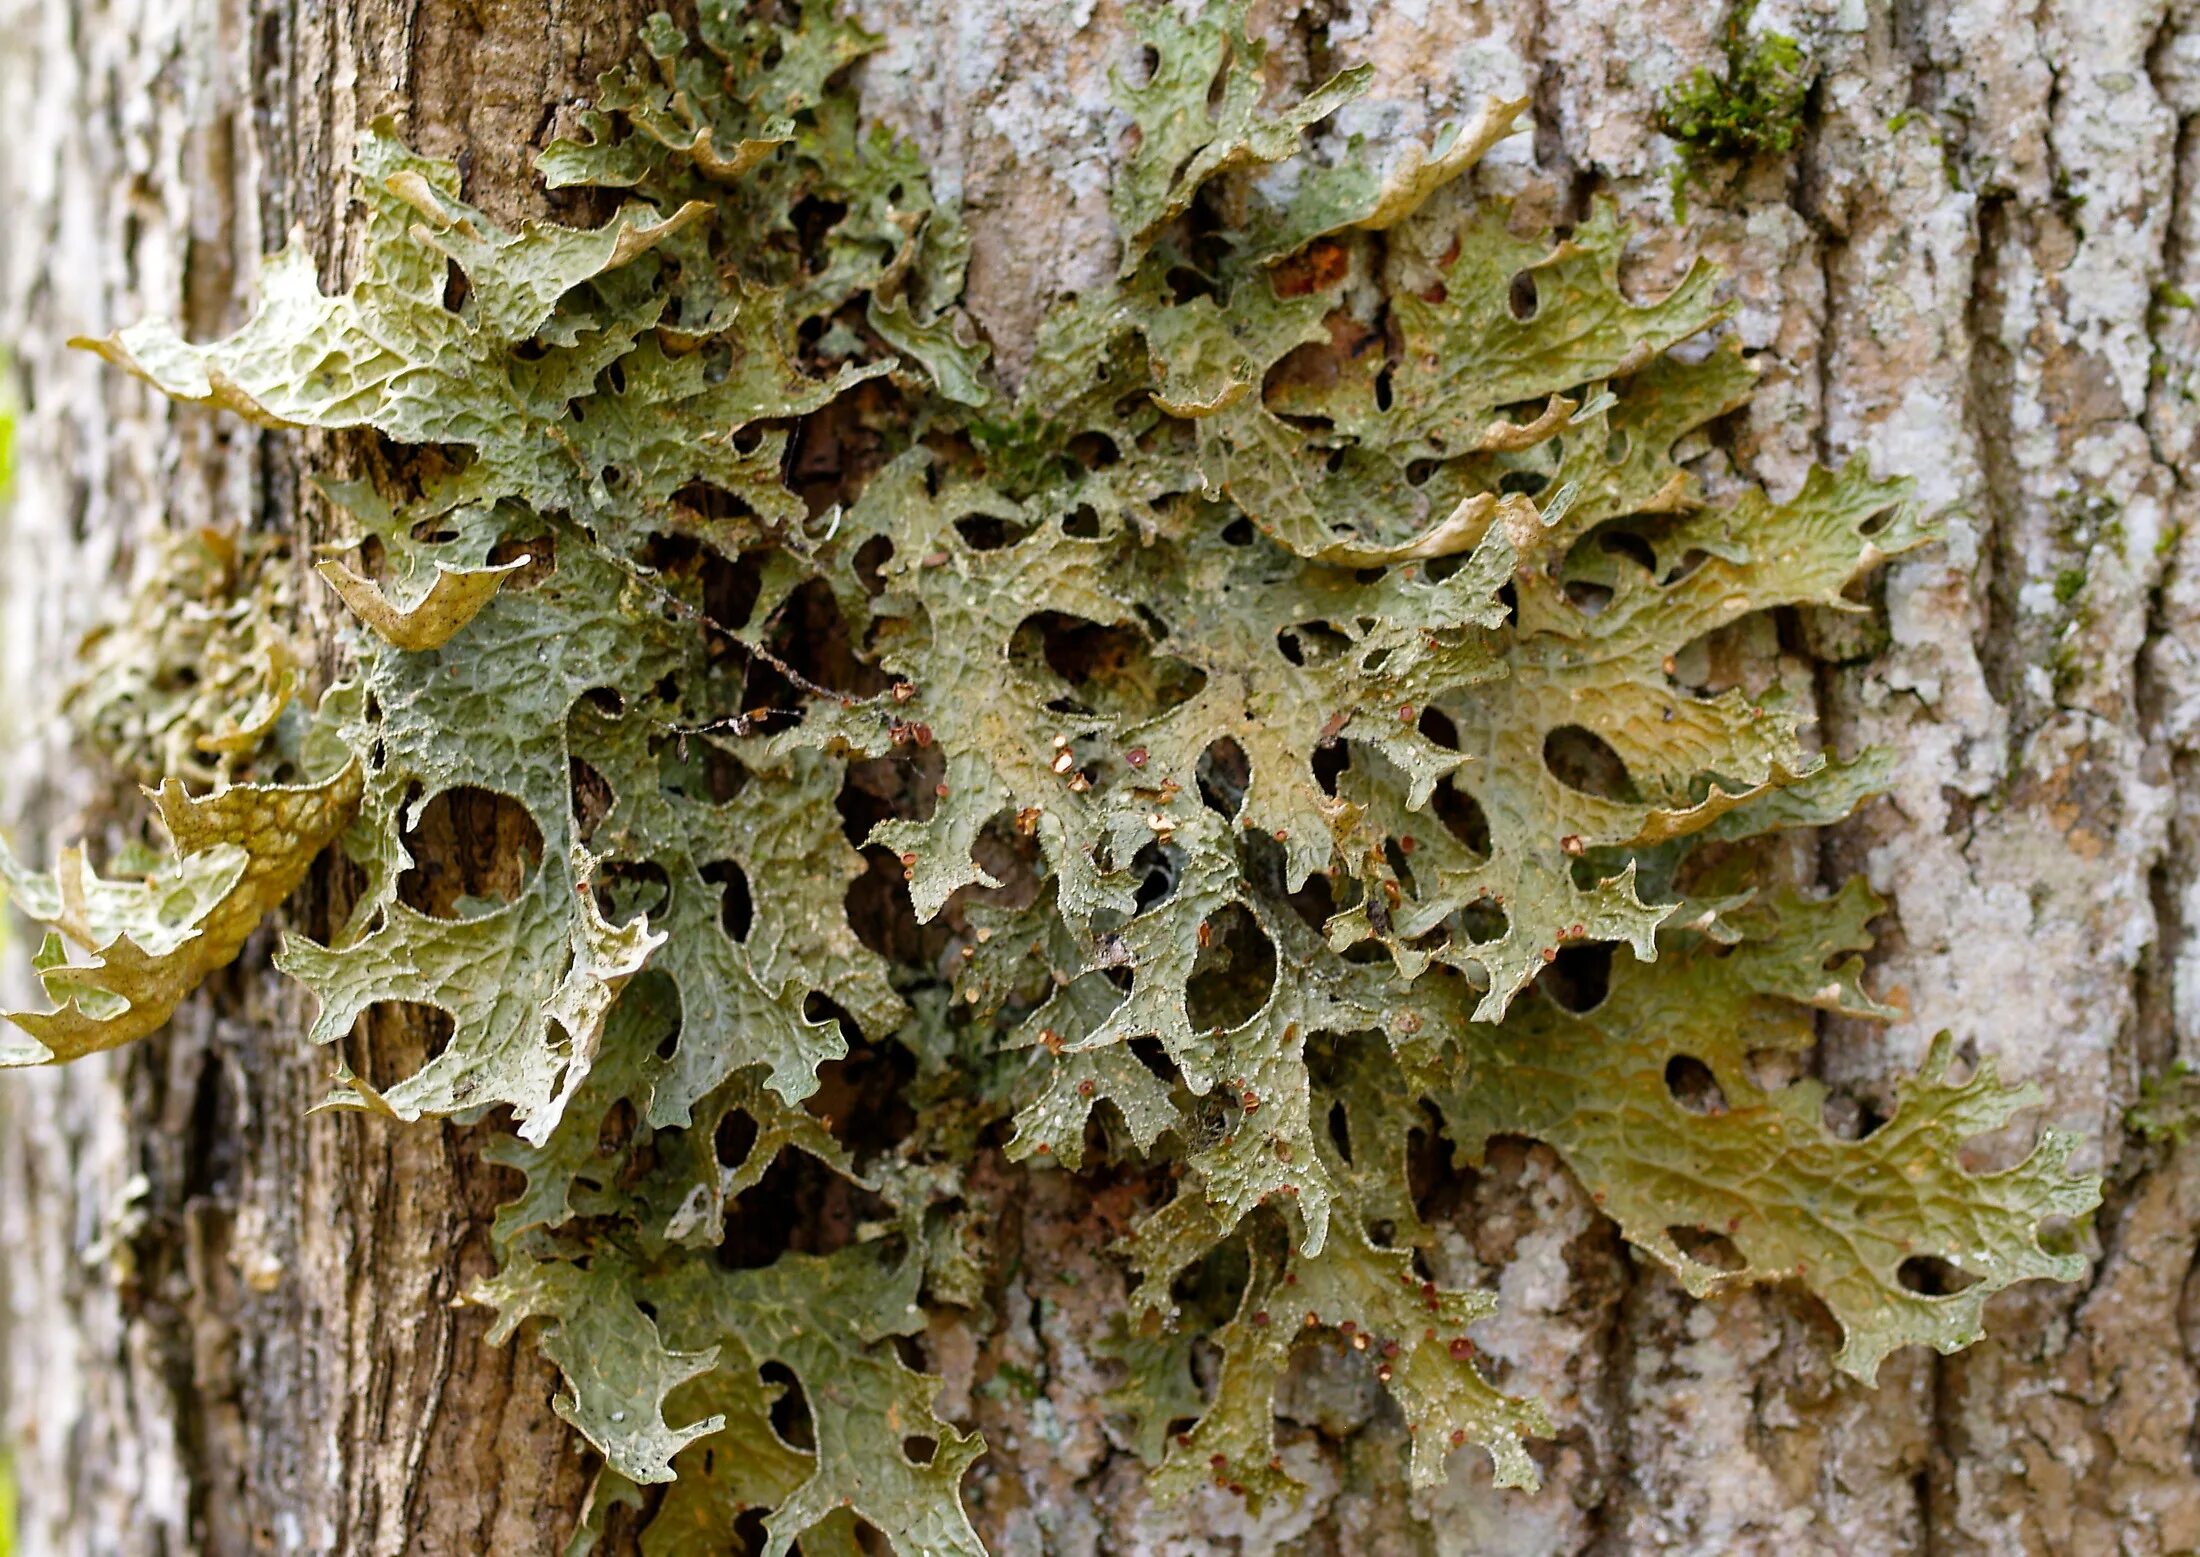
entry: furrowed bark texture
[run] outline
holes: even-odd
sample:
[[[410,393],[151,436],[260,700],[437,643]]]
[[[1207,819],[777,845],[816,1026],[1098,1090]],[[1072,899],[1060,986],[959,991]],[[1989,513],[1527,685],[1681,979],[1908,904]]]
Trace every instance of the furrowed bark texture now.
[[[1634,283],[1658,290],[1699,250],[1724,266],[1763,387],[1723,434],[1737,467],[1785,494],[1809,465],[1864,451],[1880,471],[1915,474],[1947,538],[1884,576],[1885,629],[1805,618],[1739,648],[1739,677],[1809,652],[1827,741],[1901,753],[1894,793],[1793,856],[1803,880],[1865,874],[1893,903],[1876,986],[1908,1013],[1888,1029],[1830,1028],[1816,1063],[1860,1129],[1941,1027],[2040,1086],[2111,1183],[2087,1284],[2005,1294],[1986,1343],[1953,1360],[1906,1352],[1866,1391],[1832,1373],[1827,1325],[1806,1300],[1777,1288],[1700,1304],[1628,1254],[1550,1153],[1517,1145],[1445,1190],[1444,1275],[1493,1283],[1504,1309],[1479,1338],[1509,1388],[1541,1395],[1560,1424],[1541,1495],[1495,1494],[1474,1450],[1439,1495],[1408,1499],[1374,1398],[1317,1370],[1293,1376],[1283,1409],[1335,1433],[1294,1466],[1314,1495],[1255,1520],[1224,1494],[1161,1508],[1101,1433],[1095,1402],[1109,1381],[1078,1344],[1123,1285],[1095,1255],[1116,1209],[1044,1175],[1001,1226],[1017,1249],[997,1335],[934,1332],[946,1409],[992,1442],[968,1489],[999,1552],[2173,1553],[2200,1547],[2200,1146],[2142,1149],[2122,1123],[2145,1078],[2200,1059],[2200,512],[2192,482],[2200,290],[2200,5],[2190,0],[1766,0],[1755,24],[1799,37],[1819,69],[1795,152],[1710,170],[1677,221],[1657,94],[1718,54],[1719,13],[1677,0],[1282,0],[1257,12],[1279,83],[1371,59],[1377,86],[1326,134],[1418,133],[1492,94],[1533,96],[1535,123],[1474,176],[1542,220],[1570,221],[1608,194],[1642,226]],[[161,1037],[120,1055],[2,1083],[7,1385],[28,1552],[552,1551],[575,1520],[589,1468],[547,1406],[554,1378],[528,1348],[488,1349],[483,1315],[450,1304],[488,1257],[480,1229],[499,1191],[467,1132],[313,1115],[328,1058],[300,1050],[301,1005],[255,947]],[[318,516],[300,477],[345,453],[171,408],[60,343],[156,312],[208,334],[239,322],[259,253],[300,223],[335,280],[353,235],[342,172],[356,125],[388,112],[423,150],[460,157],[472,196],[503,215],[539,208],[526,165],[647,9],[605,0],[82,0],[0,4],[0,104],[14,140],[0,168],[0,301],[22,406],[22,469],[0,579],[13,825],[30,854],[109,814],[50,713],[71,644],[121,588],[153,528],[230,520],[312,535]],[[972,215],[971,306],[1014,372],[1048,298],[1113,273],[1106,184],[1122,139],[1106,76],[1127,55],[1120,7],[1094,0],[860,0],[887,46],[861,69],[866,110],[914,135]],[[393,1025],[365,1036],[354,1063],[396,1067],[424,1036]],[[983,1386],[1012,1364],[1040,1382],[1043,1402]]]

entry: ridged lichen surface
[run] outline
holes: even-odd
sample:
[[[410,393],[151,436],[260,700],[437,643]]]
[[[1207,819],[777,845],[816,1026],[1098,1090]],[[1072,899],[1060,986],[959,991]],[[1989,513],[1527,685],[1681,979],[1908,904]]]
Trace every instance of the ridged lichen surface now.
[[[1366,85],[1357,69],[1279,105],[1236,0],[1147,14],[1116,86],[1136,139],[1112,198],[1123,251],[1113,283],[1055,303],[1020,382],[1005,383],[960,307],[969,242],[911,146],[859,122],[842,76],[872,40],[813,0],[795,15],[707,6],[693,34],[664,17],[540,170],[592,223],[502,228],[462,199],[459,172],[375,129],[359,160],[369,230],[353,285],[329,296],[301,247],[273,258],[253,322],[211,345],[142,324],[93,345],[168,393],[272,425],[360,433],[366,473],[328,488],[353,530],[318,570],[357,618],[349,678],[308,692],[269,597],[108,647],[80,701],[109,745],[157,772],[175,860],[95,876],[72,854],[49,876],[4,863],[20,907],[56,925],[39,962],[52,1001],[0,1060],[60,1060],[150,1033],[339,842],[358,888],[327,940],[286,936],[277,962],[314,992],[342,1108],[508,1122],[495,1156],[525,1177],[493,1228],[500,1269],[473,1292],[564,1371],[558,1409],[604,1458],[592,1522],[629,1508],[647,1552],[727,1551],[765,1508],[765,1550],[853,1551],[866,1523],[904,1554],[982,1551],[961,1487],[984,1442],[941,1417],[919,1339],[945,1310],[996,1322],[974,1177],[1061,1172],[1124,1202],[1131,1303],[1088,1347],[1120,1370],[1109,1421],[1164,1495],[1216,1484],[1256,1504],[1300,1493],[1277,1439],[1276,1392],[1303,1347],[1357,1352],[1406,1424],[1417,1486],[1478,1445],[1505,1486],[1533,1485],[1542,1409],[1491,1382],[1466,1332],[1497,1300],[1430,1279],[1429,1180],[1509,1135],[1552,1147],[1633,1245],[1699,1295],[1762,1280],[1806,1287],[1839,1326],[1841,1367],[1868,1381],[1895,1347],[1970,1343],[1993,1292],[2084,1268],[2041,1236],[2097,1200],[2060,1134],[1993,1174],[1958,1160],[2030,1099],[1940,1043],[1876,1131],[1837,1135],[1798,1065],[1822,1015],[1885,1016],[1861,979],[1876,901],[1860,883],[1822,898],[1781,885],[1765,840],[1842,817],[1885,782],[1888,754],[1820,752],[1784,689],[1705,685],[1703,646],[1766,612],[1859,610],[1865,576],[1929,535],[1900,481],[1822,469],[1787,499],[1703,475],[1712,424],[1747,401],[1753,379],[1707,268],[1648,300],[1621,284],[1627,232],[1603,209],[1564,234],[1527,231],[1456,182],[1527,106],[1499,100],[1427,142],[1307,159],[1302,134]],[[448,1035],[411,1074],[369,1077],[349,1035],[382,1005],[437,1009]],[[505,840],[504,868],[478,880],[436,854],[458,817]],[[162,655],[215,667],[221,696],[170,694]]]

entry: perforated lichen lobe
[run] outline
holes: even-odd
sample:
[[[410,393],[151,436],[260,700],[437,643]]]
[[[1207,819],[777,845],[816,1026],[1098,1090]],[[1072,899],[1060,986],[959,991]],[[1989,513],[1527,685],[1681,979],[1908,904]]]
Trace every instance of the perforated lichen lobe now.
[[[864,1525],[900,1553],[982,1551],[963,1482],[987,1446],[949,1407],[919,1339],[943,1316],[984,1331],[1002,1322],[980,1187],[1058,1171],[1137,1204],[1113,1260],[1138,1283],[1114,1330],[1085,1339],[1123,1375],[1103,1404],[1119,1450],[1150,1461],[1152,1490],[1295,1499],[1276,1391],[1300,1348],[1332,1344],[1361,1359],[1409,1432],[1401,1475],[1427,1488],[1473,1443],[1504,1486],[1533,1486],[1543,1409],[1496,1386],[1466,1333],[1497,1299],[1432,1281],[1409,1143],[1437,1132],[1463,1163],[1501,1134],[1545,1141],[1640,1248],[1695,1293],[1777,1279],[1817,1294],[1858,1377],[1901,1344],[1966,1345],[1993,1291],[2078,1270],[2039,1233],[2097,1198],[2052,1134],[2014,1169],[1974,1176],[1957,1153],[2029,1100],[1936,1050],[1888,1126],[1860,1141],[1828,1132],[1814,1083],[1760,1084],[1749,1054],[1810,1046],[1815,1012],[1878,1018],[1858,960],[1873,899],[1776,889],[1758,840],[1844,816],[1884,780],[1884,755],[1818,751],[1789,689],[1699,691],[1677,669],[1707,637],[1788,607],[1855,612],[1860,579],[1929,536],[1901,481],[1821,469],[1789,498],[1709,495],[1690,456],[1753,383],[1708,268],[1654,298],[1621,286],[1627,231],[1601,206],[1570,232],[1527,235],[1456,182],[1526,108],[1500,99],[1423,144],[1310,164],[1303,133],[1367,84],[1358,68],[1277,107],[1239,1],[1141,11],[1117,87],[1136,136],[1114,199],[1124,247],[1115,281],[1055,306],[1023,383],[1004,385],[959,303],[968,241],[911,147],[859,121],[843,78],[873,40],[809,0],[789,15],[710,7],[693,32],[662,16],[542,173],[602,196],[600,226],[502,228],[464,201],[459,174],[376,128],[360,157],[367,249],[352,287],[324,295],[300,247],[274,259],[254,321],[211,345],[140,324],[94,348],[172,394],[285,427],[370,430],[416,463],[329,489],[353,527],[318,570],[356,618],[356,679],[318,701],[319,788],[162,795],[183,859],[137,895],[12,874],[22,901],[107,957],[168,959],[142,997],[97,970],[47,969],[68,1020],[150,1031],[340,834],[360,888],[330,935],[286,937],[278,960],[319,998],[312,1041],[339,1045],[376,1005],[438,1007],[449,1038],[409,1075],[338,1073],[330,1102],[410,1119],[509,1111],[494,1157],[525,1177],[493,1228],[501,1268],[473,1292],[564,1371],[557,1409],[604,1457],[583,1538],[625,1521],[648,1551],[728,1550],[743,1510],[765,1507],[764,1550],[854,1550]],[[436,857],[434,817],[462,803],[512,815],[524,857],[477,883]],[[1976,1281],[1940,1296],[1904,1284],[1910,1257],[1940,1258]],[[1594,1002],[1555,971],[1582,951],[1613,956]]]

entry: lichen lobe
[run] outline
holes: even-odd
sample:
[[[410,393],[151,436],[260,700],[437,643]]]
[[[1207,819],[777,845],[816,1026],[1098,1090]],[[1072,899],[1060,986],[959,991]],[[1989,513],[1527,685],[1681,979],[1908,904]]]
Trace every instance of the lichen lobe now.
[[[354,529],[320,574],[357,617],[357,681],[324,694],[309,729],[319,780],[160,796],[181,859],[141,885],[6,869],[17,898],[99,959],[43,969],[61,1011],[19,1018],[57,1058],[144,1034],[223,962],[339,833],[363,885],[331,936],[286,938],[279,959],[321,1002],[310,1039],[336,1045],[376,1005],[437,1006],[451,1035],[414,1073],[376,1084],[341,1068],[331,1102],[411,1119],[510,1110],[492,1157],[526,1175],[493,1229],[501,1267],[473,1293],[560,1365],[559,1411],[605,1458],[589,1529],[638,1522],[644,1551],[724,1550],[743,1509],[768,1506],[767,1551],[854,1549],[861,1521],[903,1554],[983,1550],[962,1486],[984,1443],[940,1414],[939,1381],[910,1359],[930,1315],[988,1328],[996,1272],[966,1237],[985,1186],[1056,1170],[1146,1189],[1119,1259],[1139,1279],[1120,1332],[1086,1339],[1124,1367],[1110,1417],[1162,1496],[1216,1484],[1253,1502],[1302,1495],[1280,1453],[1277,1384],[1301,1347],[1359,1352],[1412,1433],[1404,1475],[1433,1486],[1457,1446],[1482,1445],[1502,1486],[1533,1486],[1542,1410],[1493,1386],[1467,1333],[1496,1299],[1429,1281],[1408,1142],[1435,1129],[1463,1162],[1506,1133],[1546,1141],[1640,1249],[1696,1292],[1777,1279],[1817,1293],[1843,1332],[1839,1365],[1866,1379],[1894,1346],[1968,1344],[1988,1295],[2017,1280],[2076,1274],[2039,1231],[2098,1198],[2055,1135],[2003,1174],[1971,1175],[1956,1154],[2030,1100],[1935,1050],[1889,1126],[1860,1141],[1827,1132],[1814,1082],[1760,1086],[1751,1053],[1809,1047],[1816,1011],[1876,1019],[1859,960],[1875,899],[1780,889],[1762,839],[1843,816],[1884,781],[1883,755],[1818,753],[1785,692],[1702,691],[1677,673],[1692,646],[1770,610],[1853,610],[1858,579],[1928,536],[1901,482],[1821,469],[1788,501],[1707,495],[1693,456],[1752,385],[1707,267],[1652,300],[1621,287],[1626,232],[1603,206],[1568,234],[1524,236],[1455,182],[1523,111],[1506,101],[1375,168],[1360,150],[1283,185],[1245,175],[1305,155],[1304,132],[1367,85],[1359,69],[1273,108],[1240,0],[1142,11],[1118,92],[1139,133],[1116,190],[1121,274],[1049,314],[1031,374],[1011,393],[958,309],[967,239],[909,147],[860,124],[840,73],[874,41],[814,0],[792,21],[713,8],[692,35],[660,16],[572,138],[544,152],[546,180],[606,192],[602,226],[501,228],[463,201],[458,172],[374,131],[360,156],[367,253],[353,288],[322,295],[300,248],[276,257],[252,323],[207,346],[141,324],[94,347],[172,394],[284,426],[372,429],[421,460],[408,479],[330,487]],[[462,793],[522,810],[540,850],[511,882],[429,895],[428,807]],[[1612,954],[1608,987],[1584,1005],[1553,966],[1583,949]],[[1915,1253],[1978,1279],[1944,1296],[1903,1284]],[[1715,1111],[1673,1090],[1680,1059],[1716,1082]]]

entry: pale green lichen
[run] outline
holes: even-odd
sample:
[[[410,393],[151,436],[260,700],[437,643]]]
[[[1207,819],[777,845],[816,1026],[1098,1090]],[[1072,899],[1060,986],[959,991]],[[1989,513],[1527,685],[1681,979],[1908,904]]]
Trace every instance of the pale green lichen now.
[[[1052,312],[1024,384],[1002,384],[957,304],[968,239],[906,145],[860,127],[835,74],[872,41],[810,0],[795,21],[707,6],[696,38],[661,17],[544,174],[624,201],[597,229],[500,228],[461,200],[457,171],[370,133],[360,159],[370,227],[359,281],[324,297],[300,249],[272,263],[264,309],[237,337],[204,346],[140,325],[97,348],[173,393],[288,426],[371,429],[431,456],[383,487],[344,486],[359,556],[323,572],[361,619],[358,689],[321,705],[358,793],[345,845],[365,884],[329,940],[287,939],[280,961],[320,996],[319,1043],[390,1001],[440,1006],[453,1031],[418,1071],[379,1086],[342,1071],[333,1101],[411,1118],[510,1107],[517,1131],[490,1151],[527,1181],[495,1221],[500,1330],[531,1324],[566,1379],[556,1406],[606,1460],[582,1537],[626,1509],[647,1552],[727,1551],[743,1508],[769,1506],[767,1551],[855,1551],[860,1520],[905,1554],[980,1551],[959,1484],[981,1451],[896,1348],[943,1308],[990,1326],[987,1233],[964,1201],[974,1173],[1170,1168],[1119,1255],[1141,1280],[1118,1327],[1083,1339],[1126,1375],[1106,1403],[1163,1496],[1213,1482],[1255,1499],[1299,1494],[1277,1451],[1276,1386],[1306,1336],[1347,1336],[1407,1421],[1414,1483],[1440,1481],[1453,1446],[1484,1445],[1504,1485],[1531,1484],[1542,1410],[1491,1385],[1465,1332],[1496,1299],[1423,1280],[1406,1141],[1437,1123],[1465,1159],[1503,1132],[1548,1141],[1640,1247],[1700,1294],[1742,1281],[1798,1281],[1825,1300],[1858,1376],[1900,1344],[1963,1345],[1994,1290],[2080,1270],[2039,1228],[2094,1203],[2058,1135],[2000,1175],[1965,1172],[1957,1151],[2030,1100],[1934,1053],[1887,1127],[1860,1141],[1827,1132],[1814,1083],[1760,1086],[1747,1057],[1810,1044],[1815,1011],[1880,1016],[1859,982],[1869,895],[1770,891],[1751,840],[1840,818],[1886,778],[1882,755],[1819,756],[1785,695],[1694,691],[1675,666],[1706,635],[1783,607],[1849,613],[1857,580],[1923,536],[1900,483],[1819,470],[1789,499],[1710,500],[1675,450],[1748,396],[1753,372],[1731,344],[1676,354],[1726,316],[1707,269],[1645,303],[1618,285],[1625,232],[1605,208],[1564,238],[1529,237],[1443,188],[1514,122],[1506,102],[1373,170],[1357,146],[1278,203],[1213,180],[1301,154],[1302,133],[1365,82],[1361,70],[1271,113],[1242,1],[1142,11],[1120,91],[1138,133],[1115,202],[1125,241],[1121,278]],[[541,857],[507,893],[415,901],[427,809],[460,791],[502,796],[533,824]],[[871,1209],[828,1248],[771,1235],[766,1175],[801,1164]],[[235,952],[218,883],[157,901],[166,930]],[[1600,999],[1573,1002],[1547,969],[1570,947],[1618,953]],[[843,1058],[900,1045],[914,1079],[851,1095]],[[288,884],[328,831],[291,830],[266,881]],[[1719,1106],[1703,1113],[1667,1080],[1682,1059],[1714,1079]],[[1939,1296],[1904,1275],[1927,1257],[1978,1279]],[[808,1409],[800,1442],[773,1424],[790,1376]],[[185,850],[254,848],[195,827]],[[29,884],[32,911],[66,915],[55,888]]]
[[[287,723],[293,738],[306,717],[294,700],[304,678],[299,664],[305,657],[292,632],[294,582],[287,549],[256,532],[209,529],[162,537],[147,553],[144,570],[124,611],[86,635],[78,647],[75,675],[64,697],[64,712],[86,747],[138,784],[157,785],[171,776],[201,787],[223,781]]]

